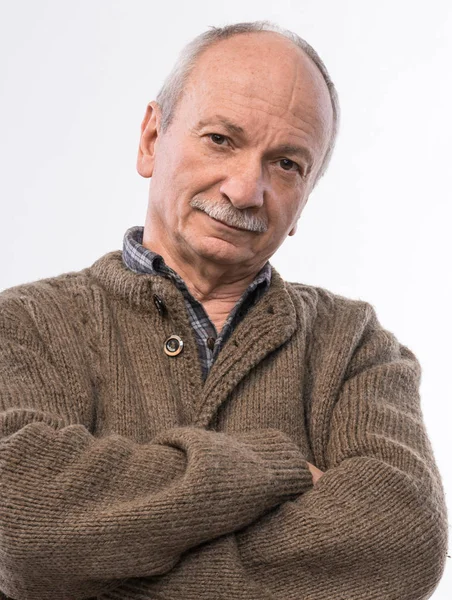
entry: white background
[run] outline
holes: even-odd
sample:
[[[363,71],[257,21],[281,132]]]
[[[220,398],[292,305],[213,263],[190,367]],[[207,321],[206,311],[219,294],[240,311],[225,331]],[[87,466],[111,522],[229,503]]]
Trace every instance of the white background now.
[[[66,0],[0,1],[0,257],[0,289],[88,266],[104,253],[121,248],[124,231],[132,225],[143,225],[146,211],[148,182],[137,175],[135,165],[141,121],[148,101],[154,97],[183,45],[209,26],[265,18],[297,32],[315,47],[325,62],[338,89],[342,108],[341,132],[330,168],[306,204],[295,238],[288,238],[271,262],[286,279],[322,286],[345,296],[367,300],[375,306],[381,323],[416,353],[423,367],[421,394],[425,420],[445,486],[449,510],[452,516],[451,419],[451,287],[450,264],[452,117],[452,3],[448,0],[418,1],[306,0],[229,0],[223,6],[211,0],[185,2],[96,0],[72,2]],[[452,598],[452,559],[448,559],[445,574],[433,596],[435,600]]]

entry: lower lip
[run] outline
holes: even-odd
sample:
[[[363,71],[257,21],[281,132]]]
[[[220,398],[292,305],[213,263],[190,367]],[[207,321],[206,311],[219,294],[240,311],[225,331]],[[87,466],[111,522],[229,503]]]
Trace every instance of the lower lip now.
[[[207,215],[213,221],[217,224],[217,225],[222,226],[230,230],[233,230],[239,232],[246,232],[246,230],[242,229],[232,226],[230,226],[214,218]]]

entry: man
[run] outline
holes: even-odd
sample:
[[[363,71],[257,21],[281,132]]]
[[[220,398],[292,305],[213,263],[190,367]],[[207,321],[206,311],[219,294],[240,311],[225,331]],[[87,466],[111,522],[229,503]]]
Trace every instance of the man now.
[[[16,600],[107,599],[355,599],[416,600],[430,597],[442,576],[447,548],[447,521],[443,487],[423,421],[419,395],[420,365],[414,354],[379,323],[374,308],[367,302],[348,299],[318,287],[284,281],[268,261],[287,235],[293,235],[309,194],[327,167],[337,131],[338,107],[334,86],[317,54],[298,37],[261,22],[211,30],[190,44],[156,100],[148,105],[142,125],[137,164],[140,175],[151,178],[146,226],[127,230],[123,250],[108,253],[88,268],[12,288],[0,293],[0,474],[2,501],[0,508],[0,590]]]

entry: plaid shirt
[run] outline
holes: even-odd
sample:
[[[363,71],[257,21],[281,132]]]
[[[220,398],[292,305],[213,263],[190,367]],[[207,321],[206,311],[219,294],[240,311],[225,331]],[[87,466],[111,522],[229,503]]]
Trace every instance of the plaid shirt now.
[[[195,333],[201,365],[203,378],[205,380],[214,361],[235,327],[248,311],[268,289],[271,281],[271,267],[268,261],[242,295],[229,314],[219,336],[215,327],[209,318],[202,304],[194,298],[187,288],[182,278],[173,270],[165,264],[163,257],[149,250],[142,245],[144,226],[133,226],[126,231],[123,242],[123,262],[128,268],[137,273],[144,273],[164,276],[170,278],[183,295],[190,323]]]

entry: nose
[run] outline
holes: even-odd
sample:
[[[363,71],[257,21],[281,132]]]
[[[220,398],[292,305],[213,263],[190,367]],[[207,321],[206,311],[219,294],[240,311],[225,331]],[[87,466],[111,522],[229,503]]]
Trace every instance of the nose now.
[[[266,186],[261,164],[247,162],[237,165],[235,173],[230,173],[223,182],[220,188],[221,192],[226,195],[234,206],[239,209],[258,208],[263,205]]]

